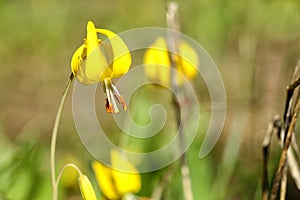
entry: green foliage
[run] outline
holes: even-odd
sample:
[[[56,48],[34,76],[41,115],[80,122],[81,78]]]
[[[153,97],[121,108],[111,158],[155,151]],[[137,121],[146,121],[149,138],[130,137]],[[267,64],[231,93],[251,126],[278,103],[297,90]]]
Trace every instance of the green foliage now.
[[[0,188],[2,199],[14,199],[18,200],[33,199],[49,199],[51,193],[50,180],[47,175],[49,174],[47,166],[47,152],[44,147],[33,141],[23,142],[13,144],[2,137],[1,140],[1,147],[0,152],[2,156],[3,154],[0,164]]]

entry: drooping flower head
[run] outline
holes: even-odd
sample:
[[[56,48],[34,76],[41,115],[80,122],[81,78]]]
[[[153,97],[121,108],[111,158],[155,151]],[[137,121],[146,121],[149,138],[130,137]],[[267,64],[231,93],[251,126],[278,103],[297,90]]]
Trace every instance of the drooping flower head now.
[[[94,84],[99,82],[103,82],[104,91],[107,97],[106,102],[106,109],[108,113],[117,113],[119,110],[116,103],[115,99],[122,105],[124,110],[127,110],[126,104],[123,98],[112,81],[113,78],[119,77],[127,73],[130,67],[131,63],[131,56],[127,46],[124,42],[118,35],[113,32],[109,30],[96,28],[93,22],[89,21],[87,24],[87,35],[85,39],[83,44],[77,49],[73,55],[71,62],[71,66],[72,72],[78,81],[81,83],[88,85]],[[107,40],[101,40],[98,36],[99,33],[107,37]]]
[[[95,173],[98,184],[106,198],[110,200],[120,199],[126,195],[132,193],[138,192],[141,188],[141,179],[140,175],[132,163],[131,163],[117,150],[113,149],[111,152],[111,163],[113,169],[95,160],[92,164],[93,169]],[[127,171],[122,171],[115,169],[117,167],[121,165],[123,169]]]
[[[170,54],[173,54],[174,60],[175,70],[179,73],[175,77],[175,83],[179,86],[184,83],[182,77],[186,77],[188,79],[192,79],[196,77],[197,73],[197,66],[199,65],[199,61],[198,56],[196,52],[188,43],[183,40],[179,40],[177,46],[178,55],[174,55],[174,52],[169,52],[167,45],[166,39],[162,37],[158,37],[154,43],[147,49],[144,56],[145,72],[149,79],[166,85],[170,85],[171,79],[171,65]]]
[[[96,196],[92,185],[87,176],[82,174],[81,173],[78,179],[79,185],[83,200],[96,200]]]

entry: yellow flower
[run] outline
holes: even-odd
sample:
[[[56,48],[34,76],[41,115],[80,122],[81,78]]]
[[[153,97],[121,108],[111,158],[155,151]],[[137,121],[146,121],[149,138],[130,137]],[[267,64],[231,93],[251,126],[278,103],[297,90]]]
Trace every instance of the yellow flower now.
[[[140,175],[134,166],[122,155],[118,151],[113,149],[111,152],[111,163],[113,168],[108,167],[100,162],[95,161],[91,164],[95,173],[98,184],[102,192],[108,200],[119,199],[129,193],[135,193],[139,191],[141,187],[141,179]],[[118,171],[120,170],[112,169],[117,167],[122,166],[123,171]]]
[[[107,98],[106,101],[106,108],[107,112],[112,113],[117,113],[119,110],[116,103],[115,98],[116,98],[118,102],[122,104],[124,110],[127,110],[126,104],[123,98],[112,81],[111,79],[121,76],[128,72],[131,64],[131,56],[127,46],[121,38],[113,32],[109,30],[96,28],[93,22],[89,21],[87,24],[87,36],[82,45],[77,49],[73,55],[71,62],[71,66],[72,72],[78,81],[84,84],[89,85],[102,81]],[[98,38],[98,34],[102,34],[109,39],[104,41]]]
[[[171,70],[170,72],[171,63],[166,41],[164,37],[158,37],[154,43],[147,49],[144,56],[145,72],[150,80],[159,82],[163,84],[170,85],[170,76]],[[177,47],[178,49],[178,54],[174,56],[175,65],[175,69],[180,75],[184,76],[188,79],[192,79],[196,77],[197,73],[197,67],[199,64],[199,60],[196,52],[189,44],[182,40],[179,40]],[[181,76],[173,74],[177,85],[181,85],[183,83],[183,79]]]
[[[87,176],[86,176],[82,174],[81,173],[78,179],[79,184],[83,200],[96,200],[96,196],[93,188]]]

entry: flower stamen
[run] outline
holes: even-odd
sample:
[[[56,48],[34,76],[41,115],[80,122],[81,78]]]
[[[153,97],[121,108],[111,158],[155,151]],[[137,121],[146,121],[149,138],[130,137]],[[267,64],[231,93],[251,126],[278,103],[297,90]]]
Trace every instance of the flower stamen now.
[[[119,103],[120,104],[122,104],[123,110],[127,111],[125,110],[127,110],[127,106],[125,101],[123,97],[119,92],[117,89],[117,88],[112,81],[112,87],[115,94],[115,96],[117,100]]]
[[[106,96],[107,96],[106,101],[106,111],[109,113],[118,113],[119,111],[116,101],[116,99],[119,104],[122,104],[123,109],[126,110],[127,110],[127,106],[125,101],[123,97],[119,92],[114,84],[111,80],[112,79],[106,79],[103,81],[103,85]]]

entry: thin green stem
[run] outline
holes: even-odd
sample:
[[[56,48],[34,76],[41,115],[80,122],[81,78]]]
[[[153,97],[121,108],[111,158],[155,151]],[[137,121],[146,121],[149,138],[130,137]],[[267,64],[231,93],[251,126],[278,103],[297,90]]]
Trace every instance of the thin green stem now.
[[[71,163],[68,163],[64,165],[60,171],[57,178],[57,184],[58,184],[61,177],[64,171],[67,167],[71,167],[75,169],[81,177],[83,175],[81,171],[75,164]]]
[[[53,129],[52,134],[50,152],[50,171],[51,175],[52,191],[52,200],[57,200],[57,197],[58,193],[57,194],[58,187],[57,189],[58,184],[56,180],[55,167],[55,154],[57,137],[59,125],[60,120],[62,112],[66,98],[72,82],[73,78],[73,74],[71,74],[70,78],[66,86],[66,88],[62,96],[62,97],[57,113],[55,120]]]

